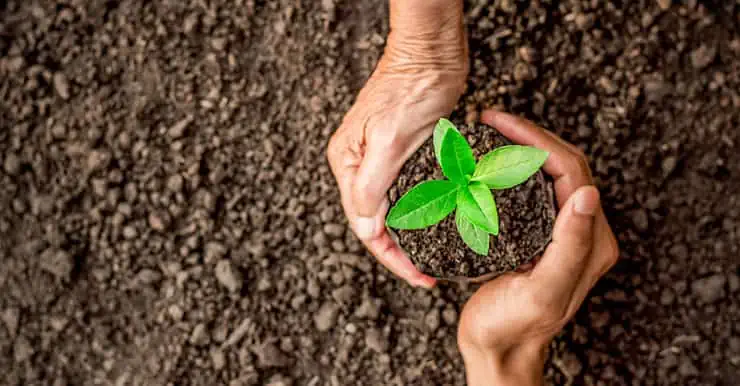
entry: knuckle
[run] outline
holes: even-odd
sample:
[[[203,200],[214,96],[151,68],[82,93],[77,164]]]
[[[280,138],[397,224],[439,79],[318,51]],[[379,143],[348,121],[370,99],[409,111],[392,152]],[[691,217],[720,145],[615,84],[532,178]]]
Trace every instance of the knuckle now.
[[[562,157],[561,162],[566,169],[571,173],[576,172],[580,172],[582,167],[582,163],[580,163],[577,157],[573,154],[565,153]]]
[[[580,149],[576,149],[575,151],[574,149],[574,154],[575,162],[577,163],[579,170],[586,172],[590,171],[589,159],[585,153]]]
[[[469,304],[464,307],[460,317],[458,332],[458,340],[467,344],[471,344],[475,346],[482,347],[490,346],[493,342],[496,335],[491,333],[496,329],[491,324],[490,318],[482,318],[478,316],[483,313],[476,304]]]
[[[589,162],[589,159],[582,150],[578,149],[574,149],[570,151],[563,155],[563,157],[561,161],[565,168],[572,173],[576,173],[585,176],[591,176],[591,170]]]
[[[568,310],[566,307],[550,307],[544,310],[541,318],[542,326],[548,328],[559,329],[554,327],[556,326],[558,327],[567,323],[567,316]]]
[[[561,302],[555,296],[548,295],[546,291],[526,291],[525,295],[528,302],[532,307],[534,318],[541,325],[550,326],[559,325],[562,321],[566,319],[567,309],[559,304]]]

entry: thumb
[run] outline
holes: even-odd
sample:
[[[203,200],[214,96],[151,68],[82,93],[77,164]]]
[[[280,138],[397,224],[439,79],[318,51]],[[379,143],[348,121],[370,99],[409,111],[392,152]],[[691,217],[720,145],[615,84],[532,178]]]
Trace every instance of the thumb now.
[[[593,186],[582,186],[575,191],[566,202],[556,221],[553,232],[553,240],[546,250],[542,258],[536,265],[532,273],[533,278],[552,294],[569,294],[574,291],[580,277],[585,268],[593,246],[595,216],[600,206],[598,190]]]
[[[379,215],[383,217],[384,213],[378,213],[385,208],[383,204],[387,201],[387,191],[399,173],[404,161],[402,154],[394,150],[392,146],[386,146],[374,145],[370,143],[367,148],[361,164],[358,169],[352,190],[353,205],[357,216],[355,220],[355,231],[360,239],[370,239],[379,233],[379,224],[384,223],[376,221]]]

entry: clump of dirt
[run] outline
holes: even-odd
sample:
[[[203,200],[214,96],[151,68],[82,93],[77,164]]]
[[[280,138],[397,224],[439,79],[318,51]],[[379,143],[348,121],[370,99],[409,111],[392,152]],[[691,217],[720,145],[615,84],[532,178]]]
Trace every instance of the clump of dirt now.
[[[511,189],[493,191],[500,219],[500,234],[491,238],[488,256],[478,255],[463,242],[457,230],[454,213],[436,225],[420,230],[396,230],[400,244],[421,271],[434,277],[461,280],[477,278],[490,278],[515,269],[522,264],[529,262],[545,249],[550,240],[556,212],[552,184],[540,170],[524,183]],[[406,192],[423,181],[444,178],[435,156],[431,138],[405,164],[396,182],[389,192],[392,205]],[[468,141],[477,159],[498,147],[511,143],[493,128],[480,124],[456,125]]]

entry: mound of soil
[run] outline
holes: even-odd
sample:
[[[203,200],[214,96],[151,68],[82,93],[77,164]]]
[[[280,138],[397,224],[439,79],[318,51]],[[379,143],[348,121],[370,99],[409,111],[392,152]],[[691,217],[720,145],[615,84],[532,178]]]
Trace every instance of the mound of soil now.
[[[460,281],[471,279],[485,280],[515,269],[522,264],[527,263],[542,252],[551,239],[556,211],[552,182],[540,171],[524,183],[511,189],[493,191],[499,214],[500,234],[491,238],[488,256],[478,255],[463,242],[457,230],[454,213],[436,225],[422,230],[397,230],[399,243],[421,271],[434,277]],[[389,192],[391,206],[406,192],[423,181],[444,178],[435,156],[431,138],[405,164],[396,182]],[[497,147],[511,143],[493,128],[480,124],[463,125],[456,123],[457,127],[466,138],[473,149],[476,160]]]

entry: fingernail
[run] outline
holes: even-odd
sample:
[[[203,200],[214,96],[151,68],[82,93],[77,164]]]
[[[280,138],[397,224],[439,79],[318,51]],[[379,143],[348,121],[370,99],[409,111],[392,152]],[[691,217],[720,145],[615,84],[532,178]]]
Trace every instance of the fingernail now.
[[[582,215],[593,216],[598,208],[598,193],[595,194],[592,192],[593,188],[581,188],[575,193],[577,197],[574,197],[574,210],[578,213]]]
[[[375,218],[363,217],[357,217],[354,222],[355,233],[359,238],[364,240],[369,239],[373,237],[375,233],[375,226],[376,222]]]

